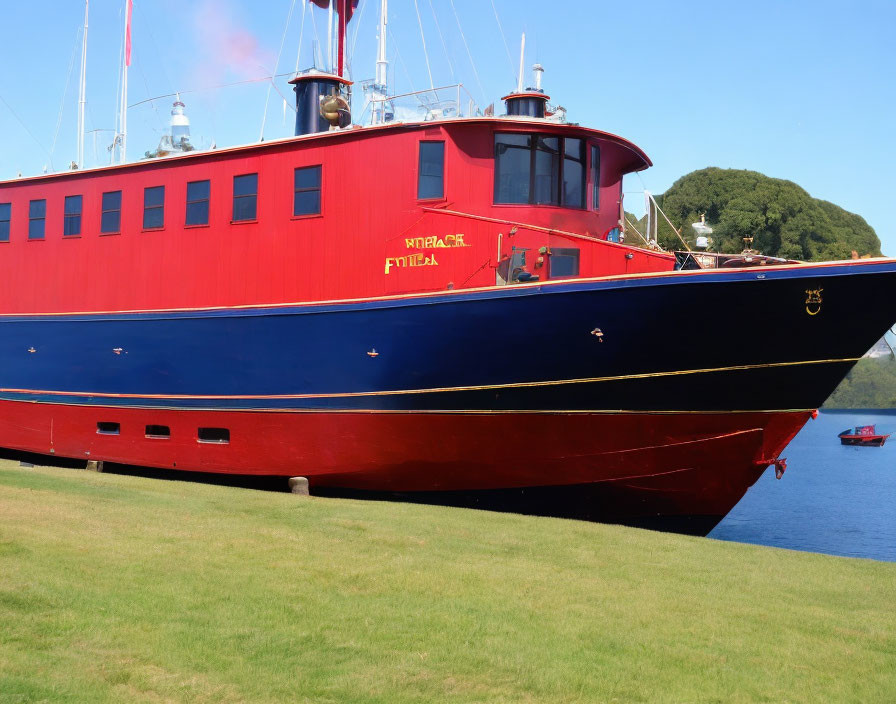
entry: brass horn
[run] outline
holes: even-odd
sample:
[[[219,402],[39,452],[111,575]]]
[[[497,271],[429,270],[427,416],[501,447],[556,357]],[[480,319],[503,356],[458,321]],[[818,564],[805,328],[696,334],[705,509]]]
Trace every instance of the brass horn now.
[[[339,95],[328,95],[321,98],[320,109],[320,115],[333,126],[344,126],[350,119],[350,112],[349,105],[346,99]]]

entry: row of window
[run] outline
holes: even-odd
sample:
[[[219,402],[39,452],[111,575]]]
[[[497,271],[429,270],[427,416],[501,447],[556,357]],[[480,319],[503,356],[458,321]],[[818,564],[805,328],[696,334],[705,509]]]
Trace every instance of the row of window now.
[[[596,145],[590,145],[590,160],[586,160],[586,143],[581,139],[538,134],[497,133],[495,137],[495,179],[494,202],[500,204],[552,205],[586,209],[587,168],[590,168],[591,208],[599,209],[600,150]],[[441,141],[421,141],[419,145],[417,199],[439,199],[444,197],[445,144]],[[321,165],[294,169],[293,216],[321,214]],[[233,176],[232,222],[254,221],[257,215],[258,173]],[[209,224],[211,185],[209,179],[187,183],[185,226],[200,226]],[[165,227],[165,185],[144,188],[143,228],[149,230]],[[122,191],[103,192],[100,233],[120,233]],[[82,225],[83,198],[80,194],[65,197],[63,236],[80,236]],[[46,199],[30,200],[28,239],[44,239],[46,230]],[[12,203],[0,203],[0,242],[9,241]]]
[[[229,444],[230,440],[230,431],[226,428],[199,427],[197,431],[196,441],[204,443]],[[171,433],[169,426],[159,425],[145,425],[145,437],[155,439],[170,439]],[[104,422],[97,422],[97,434],[104,435],[120,435],[121,429],[120,422]]]
[[[321,165],[294,169],[293,216],[317,215],[321,213]],[[233,184],[232,222],[254,221],[257,215],[258,173],[234,176]],[[185,226],[209,225],[211,184],[209,180],[187,182]],[[165,185],[144,188],[143,230],[163,229],[165,221]],[[119,233],[121,224],[122,190],[102,193],[100,231],[104,234]],[[80,236],[82,228],[83,195],[65,196],[63,216],[63,237]],[[29,201],[28,220],[28,240],[43,240],[46,234],[46,199],[37,199]],[[0,203],[0,242],[8,242],[10,237],[12,210],[12,203]]]

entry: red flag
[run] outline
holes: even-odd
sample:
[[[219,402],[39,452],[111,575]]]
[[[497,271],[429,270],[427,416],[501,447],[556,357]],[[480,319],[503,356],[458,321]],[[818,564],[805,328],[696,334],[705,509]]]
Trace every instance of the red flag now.
[[[130,66],[131,62],[131,22],[133,7],[133,0],[127,0],[126,21],[125,55],[125,62],[126,66]]]

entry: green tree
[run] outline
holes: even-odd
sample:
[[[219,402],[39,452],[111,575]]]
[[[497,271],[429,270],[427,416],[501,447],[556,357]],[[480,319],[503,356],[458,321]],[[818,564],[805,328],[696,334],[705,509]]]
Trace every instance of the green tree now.
[[[863,218],[826,201],[814,198],[792,181],[770,178],[758,172],[710,167],[690,173],[676,181],[666,193],[655,198],[671,220],[682,228],[682,236],[693,244],[694,236],[690,224],[697,221],[701,213],[705,213],[707,222],[713,229],[713,250],[725,252],[739,252],[744,248],[744,237],[753,237],[753,248],[767,255],[810,261],[850,258],[852,250],[861,255],[881,255],[879,238]],[[660,216],[657,228],[658,241],[665,249],[682,249],[682,244],[676,232]],[[634,224],[646,235],[646,216]],[[639,238],[629,237],[630,244]]]

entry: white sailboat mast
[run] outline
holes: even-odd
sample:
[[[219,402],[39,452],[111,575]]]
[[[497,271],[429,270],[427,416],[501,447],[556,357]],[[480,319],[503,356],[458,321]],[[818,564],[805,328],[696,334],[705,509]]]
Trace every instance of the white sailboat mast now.
[[[122,81],[121,109],[120,160],[122,164],[126,162],[127,125],[128,87],[128,71],[130,60],[130,34],[131,12],[131,0],[125,0],[125,35],[124,40],[125,44],[124,59],[122,70],[123,74]]]
[[[388,0],[381,0],[381,8],[379,28],[378,47],[378,52],[376,68],[376,84],[381,87],[382,92],[387,94],[388,70],[388,62],[386,56],[386,44],[387,16],[388,12],[387,5]]]
[[[86,98],[86,78],[87,56],[88,24],[89,4],[89,0],[85,0],[85,10],[83,32],[82,50],[79,89],[79,96],[77,156],[77,167],[80,169],[84,167],[85,112]]]

